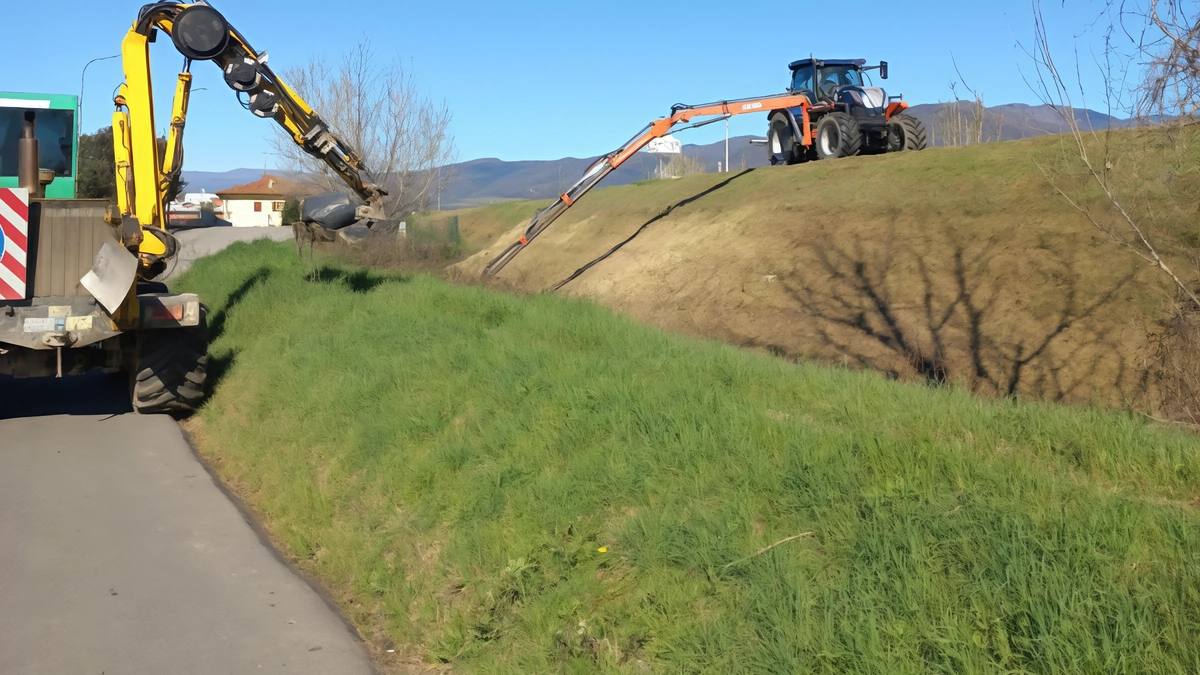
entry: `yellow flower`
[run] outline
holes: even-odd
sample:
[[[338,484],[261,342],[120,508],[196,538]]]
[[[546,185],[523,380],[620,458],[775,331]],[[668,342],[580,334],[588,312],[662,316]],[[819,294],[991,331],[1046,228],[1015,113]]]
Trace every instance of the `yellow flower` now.
[[[601,547],[597,549],[599,553],[606,553],[607,551],[607,547]]]

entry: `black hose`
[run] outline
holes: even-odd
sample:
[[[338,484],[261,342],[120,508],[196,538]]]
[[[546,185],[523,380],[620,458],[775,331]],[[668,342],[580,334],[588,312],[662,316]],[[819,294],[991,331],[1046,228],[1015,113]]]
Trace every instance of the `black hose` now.
[[[725,180],[693,196],[683,200],[669,207],[642,225],[631,235],[601,255],[578,269],[568,277],[551,287],[549,291],[557,291],[567,284],[580,276],[593,267],[614,254],[639,235],[650,225],[668,216],[676,209],[698,200],[726,186],[735,180],[754,170],[746,169]]]

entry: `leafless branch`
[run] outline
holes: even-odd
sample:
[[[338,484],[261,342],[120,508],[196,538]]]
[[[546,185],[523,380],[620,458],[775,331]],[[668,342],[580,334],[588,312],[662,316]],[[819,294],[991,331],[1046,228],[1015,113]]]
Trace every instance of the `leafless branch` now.
[[[1143,18],[1160,33],[1149,48],[1143,45],[1142,52],[1150,57],[1146,77],[1140,90],[1142,94],[1136,105],[1140,114],[1163,121],[1192,121],[1200,111],[1200,13],[1196,11],[1195,3],[1182,0],[1149,0],[1149,6]]]
[[[357,151],[371,174],[368,178],[390,191],[384,209],[393,217],[426,208],[451,177],[443,168],[455,158],[454,142],[449,133],[451,114],[446,104],[437,105],[420,94],[415,80],[399,60],[380,62],[369,40],[364,39],[350,50],[336,68],[314,57],[307,65],[287,71],[284,76],[335,132]],[[281,131],[274,139],[275,151],[289,169],[302,173],[322,189],[345,192],[345,187],[333,170],[295,145],[290,136]]]
[[[1085,133],[1080,123],[1073,104],[1068,79],[1063,75],[1052,54],[1050,38],[1041,8],[1040,0],[1032,0],[1035,30],[1033,51],[1026,50],[1033,60],[1038,76],[1031,86],[1042,101],[1060,116],[1068,128],[1068,134],[1085,174],[1102,190],[1107,201],[1120,216],[1119,223],[1133,235],[1132,242],[1123,236],[1118,230],[1102,221],[1077,199],[1073,199],[1047,172],[1047,176],[1057,192],[1086,217],[1094,227],[1151,263],[1171,278],[1176,286],[1200,310],[1200,299],[1160,254],[1143,227],[1129,212],[1115,193],[1110,177],[1111,169],[1111,116],[1105,134],[1101,139],[1089,122],[1089,130]],[[1089,138],[1101,142],[1103,154],[1099,162],[1094,161],[1089,151]],[[1150,0],[1150,14],[1154,16],[1160,0]],[[1168,0],[1168,4],[1174,6],[1178,0]],[[1108,94],[1111,105],[1112,90],[1110,86]],[[1078,81],[1078,56],[1076,63]]]

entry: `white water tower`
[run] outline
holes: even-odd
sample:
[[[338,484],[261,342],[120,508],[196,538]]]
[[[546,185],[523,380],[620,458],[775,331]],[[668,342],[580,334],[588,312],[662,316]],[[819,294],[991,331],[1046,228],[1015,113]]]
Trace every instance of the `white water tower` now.
[[[682,143],[678,139],[671,135],[667,135],[660,138],[652,139],[646,147],[645,151],[650,154],[658,158],[659,162],[657,173],[658,178],[664,178],[664,162],[674,155],[682,155]]]

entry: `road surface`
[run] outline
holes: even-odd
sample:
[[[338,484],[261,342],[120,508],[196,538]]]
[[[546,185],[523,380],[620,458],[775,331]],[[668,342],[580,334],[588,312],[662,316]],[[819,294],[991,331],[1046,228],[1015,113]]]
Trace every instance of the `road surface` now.
[[[277,241],[293,241],[293,234],[290,227],[253,227],[239,228],[228,226],[188,229],[174,232],[181,246],[174,265],[165,276],[168,281],[187,270],[199,258],[214,253],[233,243],[241,241],[246,242],[267,238]]]
[[[170,417],[132,415],[122,384],[110,376],[101,375],[55,380],[0,380],[0,674],[31,675],[70,673],[227,675],[261,672],[368,675],[374,672],[365,648],[333,608],[268,547],[193,454],[177,424]],[[261,237],[291,237],[290,230],[216,228],[182,233],[184,265],[233,241]]]
[[[122,386],[106,375],[68,380],[0,380],[0,412],[24,417],[0,420],[0,674],[21,675],[70,673],[149,674],[175,673],[218,674],[265,672],[328,674],[368,674],[373,671],[365,649],[334,610],[267,547],[194,456],[177,424],[167,416],[140,416],[129,413]]]

